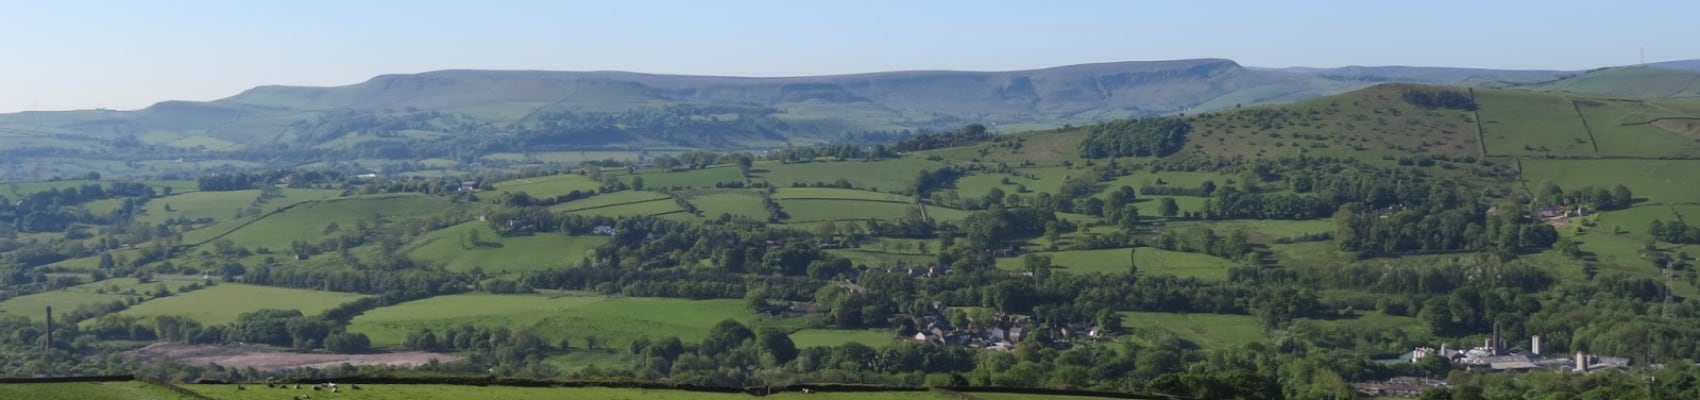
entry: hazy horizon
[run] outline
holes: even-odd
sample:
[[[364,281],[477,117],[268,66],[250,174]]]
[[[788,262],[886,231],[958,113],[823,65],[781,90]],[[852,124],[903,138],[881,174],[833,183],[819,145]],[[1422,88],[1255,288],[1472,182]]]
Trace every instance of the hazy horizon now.
[[[643,2],[344,3],[314,0],[284,4],[234,4],[192,1],[160,4],[90,1],[19,4],[0,19],[0,34],[17,39],[0,45],[16,61],[0,67],[0,112],[105,108],[137,109],[165,100],[214,100],[262,85],[337,86],[357,83],[378,75],[457,69],[582,71],[611,70],[664,74],[739,76],[808,76],[908,70],[1004,71],[1107,62],[1221,58],[1256,67],[1427,66],[1471,68],[1577,70],[1637,63],[1644,48],[1647,62],[1700,58],[1700,49],[1677,38],[1700,36],[1700,27],[1684,21],[1700,4],[1655,2],[1513,2],[1498,4],[1447,1],[1412,4],[1297,2],[1238,4],[1091,1],[1066,3],[882,2],[835,4],[764,1],[709,3],[679,1]]]

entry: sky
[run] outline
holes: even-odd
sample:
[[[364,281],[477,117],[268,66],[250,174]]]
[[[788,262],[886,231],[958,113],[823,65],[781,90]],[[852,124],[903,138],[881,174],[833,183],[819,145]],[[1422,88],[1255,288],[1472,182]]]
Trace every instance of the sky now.
[[[1203,1],[957,1],[953,0],[761,1],[656,0],[652,1],[204,1],[160,0],[144,2],[61,0],[5,3],[0,24],[0,112],[105,108],[138,109],[162,100],[214,100],[260,85],[336,86],[357,83],[377,75],[451,69],[619,70],[658,73],[752,76],[790,76],[921,69],[1012,70],[1098,62],[1227,57],[1249,66],[1425,65],[1520,69],[1580,69],[1637,63],[1643,50],[1648,61],[1700,58],[1700,27],[1691,17],[1700,14],[1700,2],[1690,0],[1650,1]]]

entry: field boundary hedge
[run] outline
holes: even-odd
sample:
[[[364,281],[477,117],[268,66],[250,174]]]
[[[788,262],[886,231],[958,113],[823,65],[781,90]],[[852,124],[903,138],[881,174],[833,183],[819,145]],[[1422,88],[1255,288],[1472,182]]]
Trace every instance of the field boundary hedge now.
[[[781,386],[732,387],[635,381],[558,381],[496,378],[487,377],[348,377],[344,378],[319,378],[286,380],[281,382],[309,384],[337,383],[342,384],[499,386],[506,387],[557,388],[591,388],[669,390],[712,393],[742,393],[758,397],[784,392],[853,392],[857,393],[941,391],[966,394],[991,393],[1052,395],[1145,400],[1193,400],[1188,397],[1147,393],[1127,393],[1081,390],[989,386],[959,386],[923,387],[847,384],[800,384]],[[47,377],[31,378],[0,378],[0,384],[119,382],[139,381],[160,387],[193,399],[211,400],[207,396],[173,384],[140,379],[133,375],[110,375],[102,376]],[[214,385],[239,383],[219,381],[201,381],[196,384]]]
[[[672,199],[672,197],[664,197],[646,200],[642,200],[636,201],[594,206],[590,207],[557,211],[555,212],[568,213],[591,210],[614,207],[629,205],[646,203]]]

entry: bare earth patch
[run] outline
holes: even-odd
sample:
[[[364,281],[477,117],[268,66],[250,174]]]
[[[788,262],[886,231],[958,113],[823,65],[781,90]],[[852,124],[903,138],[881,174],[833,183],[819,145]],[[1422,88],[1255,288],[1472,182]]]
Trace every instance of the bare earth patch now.
[[[267,347],[228,345],[196,345],[173,343],[156,343],[139,349],[128,351],[123,354],[145,363],[169,360],[192,365],[217,365],[233,368],[253,368],[259,370],[282,370],[298,368],[322,368],[338,366],[344,363],[357,366],[371,365],[416,366],[426,364],[433,360],[448,362],[460,360],[460,355],[424,352],[405,352],[362,354],[296,353]]]

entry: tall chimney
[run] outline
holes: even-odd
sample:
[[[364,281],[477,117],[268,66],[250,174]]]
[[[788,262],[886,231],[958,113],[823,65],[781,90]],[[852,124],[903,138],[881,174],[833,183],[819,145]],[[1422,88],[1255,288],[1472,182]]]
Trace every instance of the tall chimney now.
[[[1504,354],[1504,343],[1502,339],[1499,322],[1495,322],[1493,325],[1493,330],[1490,344],[1492,355],[1500,355]]]
[[[54,327],[52,311],[52,306],[46,306],[46,315],[45,319],[46,323],[45,344],[45,350],[51,350],[53,346],[53,335]]]
[[[1577,372],[1587,372],[1588,368],[1587,358],[1585,353],[1581,351],[1577,351],[1575,354],[1575,366],[1574,370]]]
[[[1531,337],[1531,352],[1536,355],[1541,355],[1541,338],[1538,334]]]

